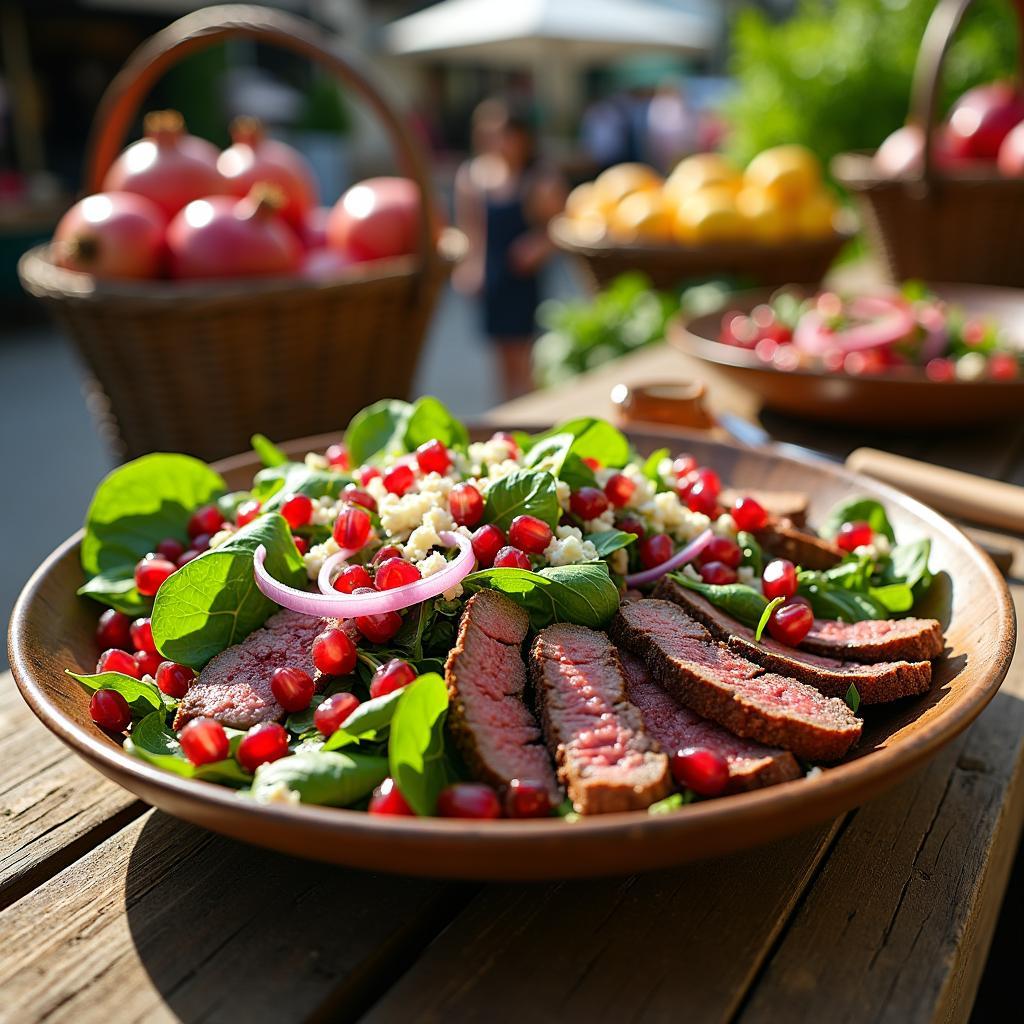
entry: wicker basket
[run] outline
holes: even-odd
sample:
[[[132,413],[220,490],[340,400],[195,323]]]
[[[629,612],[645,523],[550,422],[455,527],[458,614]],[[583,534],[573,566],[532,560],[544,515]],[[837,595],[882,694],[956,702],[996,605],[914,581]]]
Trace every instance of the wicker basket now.
[[[358,265],[341,280],[318,283],[293,278],[226,281],[216,283],[104,282],[54,266],[46,246],[28,251],[18,266],[24,288],[45,302],[74,340],[92,376],[90,403],[106,436],[120,456],[131,457],[153,450],[177,450],[212,460],[247,448],[251,434],[258,430],[281,439],[338,429],[356,410],[377,399],[408,394],[428,322],[457,251],[450,233],[441,234],[424,156],[393,108],[353,55],[342,51],[309,22],[261,7],[226,6],[207,8],[183,17],[147,41],[131,56],[102,99],[95,119],[86,173],[87,189],[95,193],[122,144],[139,106],[159,76],[184,56],[222,41],[244,37],[281,46],[321,64],[366,102],[387,130],[402,166],[420,188],[423,214],[418,255]]]
[[[909,278],[1024,287],[1024,249],[1019,242],[1024,235],[1024,179],[1003,178],[994,167],[943,174],[936,169],[932,148],[942,67],[950,43],[971,0],[940,0],[925,31],[915,70],[909,122],[923,127],[925,137],[924,158],[920,174],[894,178],[881,176],[869,155],[851,153],[838,155],[831,164],[835,178],[857,197],[865,226],[872,243],[884,257],[891,277],[897,283]]]

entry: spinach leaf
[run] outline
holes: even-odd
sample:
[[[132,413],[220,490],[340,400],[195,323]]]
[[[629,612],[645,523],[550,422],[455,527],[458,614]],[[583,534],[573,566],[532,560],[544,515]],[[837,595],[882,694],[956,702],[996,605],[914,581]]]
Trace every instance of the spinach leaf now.
[[[606,420],[593,417],[583,417],[558,424],[552,432],[572,434],[575,439],[571,448],[572,453],[580,457],[596,459],[604,467],[621,467],[628,462],[631,454],[630,445],[624,434]]]
[[[328,751],[338,749],[368,739],[378,739],[380,732],[391,724],[398,702],[404,691],[399,690],[365,701],[360,704],[339,729],[326,740],[323,749]]]
[[[759,543],[752,533],[741,531],[737,535],[736,541],[741,550],[741,565],[752,568],[756,577],[760,578],[764,568],[764,559],[762,550]]]
[[[895,539],[894,533],[883,505],[876,500],[864,497],[854,497],[838,502],[827,514],[819,531],[821,536],[830,539],[836,536],[844,522],[865,521],[871,525],[873,531],[884,535],[892,543]]]
[[[768,603],[760,592],[749,586],[740,583],[721,585],[709,584],[693,579],[684,572],[672,573],[672,579],[687,588],[698,592],[711,603],[742,623],[752,628],[757,626]]]
[[[278,513],[262,515],[241,529],[220,547],[207,551],[181,568],[163,583],[154,601],[152,627],[155,643],[162,656],[197,669],[215,655],[243,639],[262,624],[277,607],[256,588],[252,562],[254,550],[261,544],[267,548],[266,568],[277,579],[292,586],[299,586],[305,578],[304,563],[296,548],[287,524]]]
[[[345,435],[345,443],[353,467],[378,459],[387,452],[399,452],[402,447],[402,438],[413,407],[403,401],[384,399],[364,408],[352,418]]]
[[[333,752],[305,751],[261,765],[257,770],[252,784],[252,795],[257,801],[267,799],[271,791],[283,783],[290,791],[298,792],[301,803],[335,806],[347,806],[367,795],[388,776],[388,763],[385,758],[355,753],[347,754]]]
[[[619,593],[603,562],[544,568],[538,572],[512,568],[494,568],[473,572],[462,581],[465,589],[472,591],[488,587],[513,596],[528,611],[533,629],[540,629],[554,622],[565,621],[601,629],[613,616],[619,607]]]
[[[844,700],[854,715],[857,713],[861,701],[860,696],[855,684],[851,683],[845,696]]]
[[[760,642],[764,631],[775,608],[784,603],[786,599],[782,596],[777,596],[767,603],[762,613],[755,630],[754,636],[755,642]]]
[[[912,589],[901,582],[882,586],[870,586],[867,592],[869,597],[883,606],[889,613],[903,613],[909,611],[914,605],[914,595]]]
[[[562,512],[558,502],[555,478],[547,471],[521,469],[513,472],[492,484],[487,491],[484,513],[484,522],[493,523],[506,532],[515,516],[526,514],[537,517],[553,528],[557,525]]]
[[[659,490],[665,489],[665,485],[659,473],[659,466],[662,460],[669,457],[670,453],[669,448],[660,448],[655,451],[647,458],[642,467],[644,475],[651,481],[657,485]]]
[[[284,464],[289,461],[287,455],[264,435],[257,433],[251,437],[251,444],[254,451],[259,457],[266,468]]]
[[[444,725],[448,708],[448,693],[443,679],[434,672],[420,677],[401,691],[401,696],[392,718],[389,745],[389,759],[390,773],[407,802],[420,815],[434,814],[438,795],[452,778],[445,756]]]
[[[688,789],[681,793],[676,792],[648,806],[647,813],[654,815],[669,814],[694,801],[695,793]]]
[[[920,596],[931,583],[931,573],[928,567],[930,555],[930,540],[925,538],[906,544],[898,545],[892,548],[889,558],[882,570],[880,578],[881,584],[903,583],[914,591],[915,598]]]
[[[596,479],[593,471],[573,449],[576,439],[571,433],[558,433],[550,436],[531,446],[523,462],[525,468],[534,468],[547,461],[548,465],[544,467],[556,477],[566,482],[573,491],[585,486],[596,486]]]
[[[888,617],[889,612],[886,606],[866,592],[846,588],[828,579],[824,573],[802,569],[798,574],[799,592],[808,598],[817,617],[853,622],[869,619],[883,619]]]
[[[592,533],[583,538],[594,544],[599,558],[605,558],[612,553],[633,543],[636,539],[636,534],[626,532],[615,529]]]
[[[95,575],[79,588],[77,593],[82,596],[86,596],[125,614],[135,616],[146,615],[150,606],[150,600],[141,596],[136,587],[134,577],[134,566],[127,564],[119,569],[106,571]]]
[[[252,495],[262,503],[262,512],[277,511],[289,496],[300,493],[314,499],[325,496],[337,497],[348,478],[334,471],[310,468],[303,463],[288,462],[263,469],[255,475]]]
[[[438,440],[448,448],[466,449],[469,442],[468,431],[462,422],[455,418],[439,400],[432,396],[423,396],[414,402],[405,427],[404,438],[404,446],[407,451],[413,451],[422,444],[434,439]]]
[[[226,729],[230,742],[230,756],[225,759],[198,766],[194,765],[184,756],[177,738],[167,726],[161,713],[153,712],[134,725],[130,735],[122,744],[127,753],[162,769],[187,778],[192,778],[238,786],[247,786],[251,780],[249,774],[238,764],[233,755],[244,734],[241,730]]]
[[[154,683],[146,682],[119,672],[110,671],[93,674],[81,674],[65,669],[66,673],[80,683],[87,692],[93,693],[101,689],[113,690],[120,694],[129,704],[135,716],[147,715],[154,711],[163,712],[167,703],[171,703]]]

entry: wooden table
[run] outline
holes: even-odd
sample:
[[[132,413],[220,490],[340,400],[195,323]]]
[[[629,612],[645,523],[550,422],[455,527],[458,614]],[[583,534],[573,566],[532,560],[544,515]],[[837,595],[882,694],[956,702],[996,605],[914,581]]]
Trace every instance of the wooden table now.
[[[863,808],[792,839],[726,859],[643,876],[562,884],[468,885],[385,877],[295,860],[221,838],[153,811],[87,768],[35,723],[6,676],[0,678],[0,1014],[2,1022],[241,1021],[550,1021],[894,1021],[966,1020],[972,1006],[1024,819],[1024,662],[1019,651],[1001,692],[973,727],[917,775]],[[695,372],[666,350],[654,348],[592,375],[556,395],[539,393],[496,411],[494,417],[535,423],[582,412],[608,413],[607,389],[617,380],[666,380]],[[934,438],[887,439],[893,449],[1024,484],[1024,428],[938,443]],[[773,433],[840,451],[864,440],[772,420]],[[751,400],[712,380],[712,405],[752,414]],[[1016,607],[1024,609],[1024,582],[1013,582]],[[1024,546],[1012,538],[1019,572],[1024,564]]]

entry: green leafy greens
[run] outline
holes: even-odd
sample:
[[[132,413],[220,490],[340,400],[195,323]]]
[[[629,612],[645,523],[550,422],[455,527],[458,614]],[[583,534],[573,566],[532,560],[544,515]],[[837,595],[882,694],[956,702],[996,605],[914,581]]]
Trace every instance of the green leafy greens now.
[[[444,725],[448,709],[448,695],[444,680],[434,672],[421,676],[403,690],[392,718],[388,754],[390,773],[404,798],[418,815],[431,815],[435,810],[438,794],[453,778],[445,753]]]
[[[513,519],[520,515],[532,515],[554,528],[558,523],[561,513],[554,476],[547,471],[523,469],[514,471],[488,487],[485,504],[484,521],[495,524],[506,532]]]

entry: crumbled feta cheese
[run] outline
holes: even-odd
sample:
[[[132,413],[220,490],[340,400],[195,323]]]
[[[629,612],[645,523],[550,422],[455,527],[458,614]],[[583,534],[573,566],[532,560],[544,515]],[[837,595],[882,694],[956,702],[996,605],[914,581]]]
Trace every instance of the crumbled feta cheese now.
[[[543,552],[543,556],[549,565],[556,566],[566,565],[595,560],[597,556],[597,550],[591,542],[583,540],[583,535],[579,529],[571,526],[558,526],[555,535]]]
[[[556,479],[556,494],[560,507],[565,511],[570,510],[571,494],[571,489],[568,483],[560,479]]]
[[[695,580],[700,581],[700,577],[698,573],[690,563],[683,566],[682,573]]]
[[[427,512],[441,502],[434,492],[413,491],[401,496],[387,494],[378,501],[378,510],[382,527],[390,535],[395,538],[409,534],[419,526]]]
[[[717,518],[712,524],[713,533],[717,536],[731,539],[735,539],[737,532],[737,527],[734,519],[730,514],[724,513]]]
[[[815,778],[823,774],[823,769],[819,766],[812,766],[806,773],[805,777],[809,779],[811,778]]]
[[[367,493],[371,495],[378,504],[383,500],[390,495],[380,477],[374,477],[367,482],[363,488]]]
[[[292,790],[284,781],[280,781],[260,791],[254,796],[258,802],[266,804],[281,804],[296,805],[300,803],[300,795],[297,791]]]
[[[493,483],[504,478],[517,471],[521,468],[517,462],[511,459],[507,459],[499,463],[491,464],[488,469],[487,480],[488,483]]]
[[[957,379],[964,381],[976,381],[981,379],[985,376],[987,365],[986,357],[981,352],[968,352],[955,363],[955,372]]]
[[[609,507],[597,517],[585,522],[584,527],[586,533],[597,533],[614,529],[615,525],[615,512],[614,508]]]
[[[636,486],[627,504],[630,508],[639,508],[653,500],[656,490],[655,484],[644,475],[642,468],[631,462],[620,471]]]
[[[445,569],[450,564],[444,555],[439,552],[433,552],[425,558],[416,563],[423,578],[427,578]],[[454,600],[461,596],[464,591],[460,583],[442,593],[445,600]]]
[[[308,579],[316,580],[324,562],[330,556],[338,553],[341,549],[332,536],[321,544],[312,546],[303,557]]]
[[[658,463],[656,471],[659,477],[667,482],[672,481],[675,477],[673,470],[673,459],[670,457],[664,457]]]
[[[738,581],[757,590],[761,590],[762,585],[761,580],[756,574],[752,566],[739,566],[737,570]]]
[[[611,570],[621,576],[628,575],[629,563],[628,555],[626,549],[620,548],[612,553],[609,560]]]
[[[232,537],[236,531],[234,526],[226,523],[219,531],[211,536],[209,546],[211,549],[219,547]]]
[[[511,450],[509,445],[506,441],[499,439],[492,439],[485,442],[476,442],[469,445],[468,452],[469,462],[473,465],[482,467],[496,465],[510,460]]]
[[[603,467],[594,471],[595,479],[598,487],[603,490],[605,486],[612,477],[621,472],[619,468]]]
[[[321,471],[330,469],[330,464],[327,458],[319,453],[309,452],[304,456],[304,462],[307,467],[313,470],[319,470]]]

